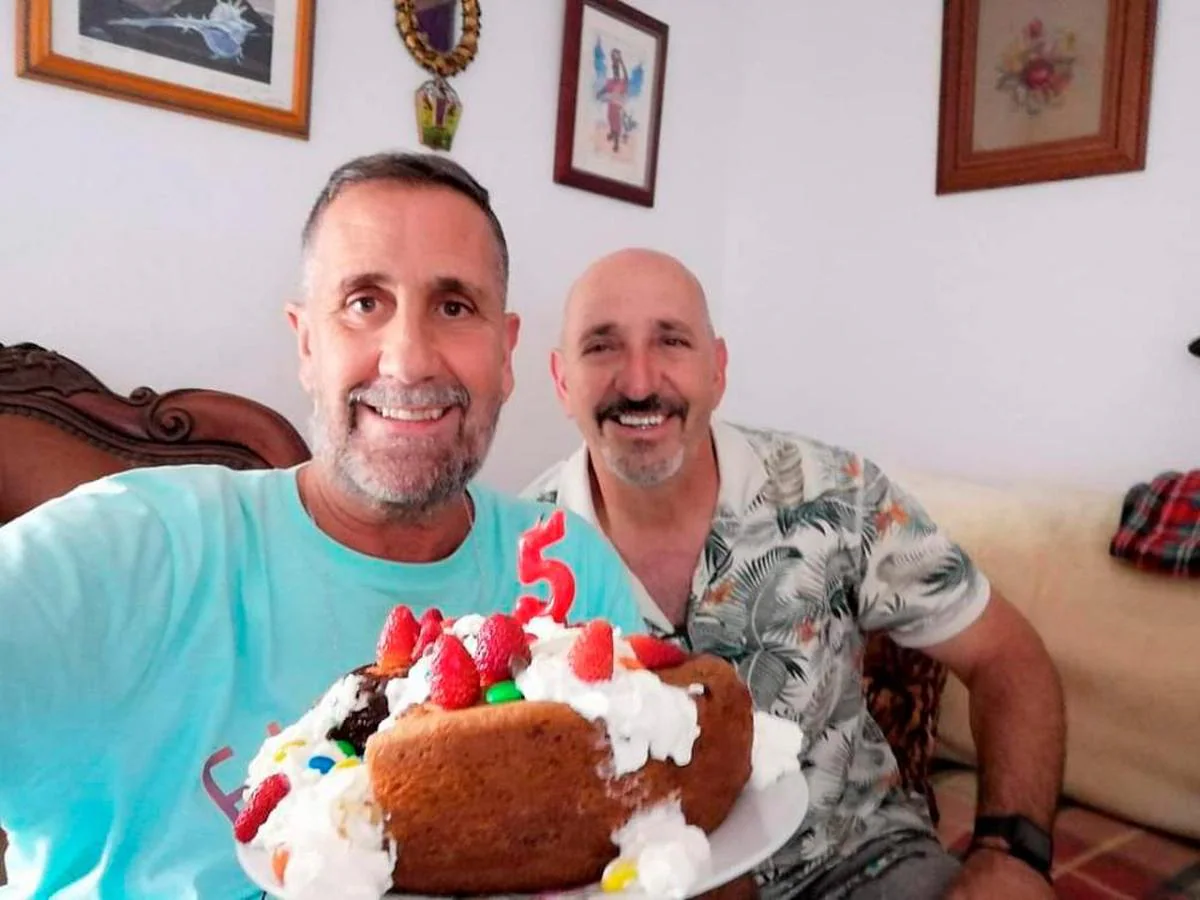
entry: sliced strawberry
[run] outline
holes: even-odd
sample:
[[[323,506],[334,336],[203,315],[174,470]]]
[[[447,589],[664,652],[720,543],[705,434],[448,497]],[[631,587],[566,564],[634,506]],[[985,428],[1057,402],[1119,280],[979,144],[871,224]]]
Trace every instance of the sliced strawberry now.
[[[435,622],[439,624],[443,622],[443,615],[439,608],[431,607],[424,611],[418,621],[419,625],[424,628],[428,622]]]
[[[625,640],[630,646],[639,661],[646,669],[653,670],[673,667],[682,664],[688,658],[686,652],[677,646],[661,639],[648,635],[630,635]]]
[[[521,624],[513,617],[498,613],[490,616],[482,623],[478,632],[474,660],[480,675],[481,686],[485,689],[496,683],[511,680],[517,672],[532,661],[529,643]]]
[[[413,649],[419,635],[420,628],[410,609],[404,605],[398,605],[392,609],[388,616],[377,643],[376,660],[378,669],[385,675],[399,673],[411,665],[413,658]]]
[[[480,700],[481,690],[479,673],[472,658],[459,638],[449,633],[439,636],[433,646],[430,664],[430,700],[446,709],[460,709],[472,706]]]
[[[262,780],[250,795],[235,821],[234,828],[235,838],[242,843],[249,843],[256,835],[261,826],[266,822],[270,814],[290,790],[290,783],[284,773],[275,773]]]
[[[572,645],[568,655],[568,661],[576,677],[585,682],[598,682],[611,679],[614,671],[614,655],[613,632],[611,624],[602,620],[592,620],[583,627],[582,632]]]

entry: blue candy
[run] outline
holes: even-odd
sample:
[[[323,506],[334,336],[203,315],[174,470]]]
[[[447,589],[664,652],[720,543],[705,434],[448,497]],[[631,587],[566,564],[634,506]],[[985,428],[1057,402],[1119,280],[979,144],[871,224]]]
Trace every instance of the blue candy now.
[[[334,761],[329,757],[321,755],[312,757],[308,762],[309,768],[317,770],[322,774],[327,774],[334,765]]]

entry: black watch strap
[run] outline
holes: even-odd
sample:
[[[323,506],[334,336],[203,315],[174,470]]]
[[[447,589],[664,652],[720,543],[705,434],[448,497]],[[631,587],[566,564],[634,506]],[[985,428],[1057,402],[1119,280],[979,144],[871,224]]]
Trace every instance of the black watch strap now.
[[[1049,881],[1053,857],[1053,840],[1050,834],[1026,817],[1013,815],[1009,816],[982,816],[976,819],[971,849],[981,846],[980,840],[984,838],[999,838],[1008,846],[1006,852],[1030,866]]]

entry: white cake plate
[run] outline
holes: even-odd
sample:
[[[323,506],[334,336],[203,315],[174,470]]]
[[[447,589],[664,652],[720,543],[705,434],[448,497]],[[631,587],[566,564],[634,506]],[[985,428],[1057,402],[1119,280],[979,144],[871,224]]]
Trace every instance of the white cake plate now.
[[[694,885],[688,896],[694,897],[732,881],[750,871],[781,848],[798,829],[807,811],[809,798],[806,781],[800,773],[791,773],[760,791],[748,786],[739,797],[727,818],[710,836],[711,865],[705,876]],[[239,861],[254,883],[273,897],[289,900],[286,887],[280,887],[273,878],[268,853],[239,843],[236,847]],[[603,894],[597,884],[569,891],[545,892],[534,895],[474,895],[473,900],[546,900],[553,898],[567,900],[592,900],[599,897],[608,900],[643,900],[644,894],[630,890],[620,894]],[[388,893],[389,900],[449,900],[444,897]]]

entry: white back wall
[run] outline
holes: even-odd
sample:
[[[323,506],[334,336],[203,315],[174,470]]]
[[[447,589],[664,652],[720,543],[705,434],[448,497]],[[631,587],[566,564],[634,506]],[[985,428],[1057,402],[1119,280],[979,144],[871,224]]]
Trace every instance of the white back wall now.
[[[215,387],[248,395],[285,413],[307,434],[308,403],[296,382],[292,339],[282,311],[295,286],[298,233],[311,202],[331,169],[355,154],[416,145],[411,93],[428,76],[411,61],[394,27],[390,0],[321,1],[317,18],[311,139],[305,142],[14,77],[12,3],[0,17],[0,343],[33,340],[75,358],[121,393],[145,383],[161,390],[186,386]],[[649,210],[552,183],[563,4],[552,0],[484,3],[481,51],[472,66],[454,81],[466,108],[452,154],[491,189],[513,253],[511,304],[524,318],[517,358],[518,383],[484,476],[514,490],[576,444],[575,431],[558,410],[548,374],[548,353],[556,337],[562,299],[570,282],[595,256],[627,244],[654,244],[684,257],[710,285],[721,284],[724,246],[723,214],[726,135],[713,111],[729,109],[737,83],[709,63],[728,54],[725,8],[721,0],[689,0],[685,16],[669,0],[647,0],[638,5],[671,24],[657,206]]]
[[[637,0],[636,5],[672,24],[657,208],[649,210],[553,184],[551,175],[562,19],[560,0],[485,1],[481,55],[455,83],[467,108],[453,154],[492,189],[513,250],[512,303],[525,319],[517,360],[518,385],[484,476],[515,490],[577,440],[553,398],[546,365],[565,288],[587,261],[619,245],[651,244],[682,256],[706,283],[732,351],[731,385],[723,411],[732,418],[800,430],[906,466],[942,469],[992,480],[1029,476],[1121,486],[1168,466],[1194,466],[1200,453],[1200,364],[1182,349],[1200,330],[1200,225],[1189,215],[1200,197],[1200,119],[1190,98],[1200,67],[1190,48],[1200,40],[1200,3],[1162,0],[1146,173],[934,197],[941,2],[866,0],[850,4],[746,0],[732,18],[726,0]],[[415,145],[410,95],[424,76],[400,45],[388,0],[322,3],[318,13],[311,140],[304,142],[13,77],[13,15],[0,17],[0,342],[33,340],[70,354],[116,388],[210,386],[243,393],[279,409],[304,430],[308,403],[296,385],[293,346],[281,309],[295,286],[298,230],[327,172],[353,154]]]
[[[1141,173],[938,197],[934,196],[942,3],[863,0],[852,3],[743,3],[744,70],[735,132],[743,136],[730,178],[723,327],[731,345],[731,382],[725,410],[730,417],[791,427],[908,466],[939,469],[995,481],[1028,477],[1123,488],[1164,468],[1200,466],[1200,361],[1186,355],[1186,342],[1200,334],[1200,167],[1200,115],[1192,99],[1200,74],[1200,3],[1162,0],[1152,95],[1148,168]]]

